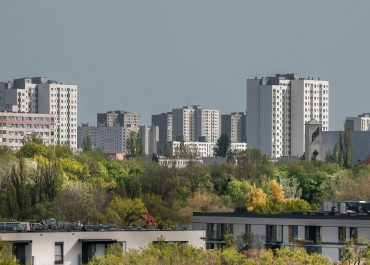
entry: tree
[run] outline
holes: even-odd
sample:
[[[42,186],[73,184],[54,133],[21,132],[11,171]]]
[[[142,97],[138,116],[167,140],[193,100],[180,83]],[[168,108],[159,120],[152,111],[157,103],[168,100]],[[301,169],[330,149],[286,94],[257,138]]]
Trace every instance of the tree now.
[[[278,213],[281,211],[285,198],[284,192],[281,185],[276,182],[275,180],[271,180],[269,184],[267,199],[271,210],[270,211],[274,213]]]
[[[251,187],[248,181],[242,180],[232,179],[227,185],[227,193],[230,197],[235,206],[241,206],[243,205],[245,201],[245,197],[247,193],[250,189]]]
[[[84,152],[88,152],[92,150],[92,144],[91,140],[89,136],[88,136],[84,138],[83,141],[82,145],[83,149]]]
[[[346,127],[345,125],[344,132],[344,167],[347,168],[351,168],[352,166],[352,151],[351,134],[350,130],[347,125]]]
[[[15,261],[15,257],[13,256],[12,249],[12,245],[6,242],[2,241],[0,241],[0,264],[3,265],[18,265],[19,263]]]
[[[111,201],[109,208],[107,210],[107,214],[108,221],[122,227],[129,226],[143,226],[143,221],[142,217],[148,212],[142,200],[140,199],[130,199],[117,197]]]
[[[130,132],[129,138],[127,139],[126,144],[126,148],[129,156],[132,157],[139,157],[143,155],[143,148],[141,140],[138,133],[134,132]]]
[[[262,189],[259,188],[258,189],[254,183],[250,190],[247,194],[246,199],[246,208],[248,212],[252,212],[257,211],[262,207],[266,205],[267,201],[266,195]]]
[[[229,137],[225,134],[220,134],[222,135],[218,138],[216,146],[214,149],[214,155],[218,157],[226,157],[227,154],[230,148],[231,144]]]

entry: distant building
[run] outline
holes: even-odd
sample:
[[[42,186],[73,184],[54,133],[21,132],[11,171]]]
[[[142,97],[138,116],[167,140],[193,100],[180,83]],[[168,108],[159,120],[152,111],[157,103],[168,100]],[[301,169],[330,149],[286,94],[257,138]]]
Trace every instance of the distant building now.
[[[322,125],[318,122],[313,120],[313,121],[306,123],[306,139],[305,156],[305,160],[314,160],[325,161],[328,155],[332,155],[334,151],[335,145],[340,143],[341,140],[344,146],[344,131],[322,131]],[[350,131],[351,144],[352,148],[352,164],[357,164],[363,161],[367,160],[370,154],[370,131]]]
[[[62,145],[66,144],[73,148],[77,148],[77,85],[70,85],[51,80],[45,77],[23,77],[25,78],[15,79],[10,82],[0,82],[0,111],[23,113],[31,113],[50,114],[54,115],[54,125],[55,129],[54,144],[58,144]]]
[[[161,166],[164,166],[170,168],[179,168],[177,169],[185,168],[189,165],[194,164],[203,164],[203,160],[199,158],[160,158],[159,157],[158,162]]]
[[[183,141],[188,142],[192,141],[211,142],[215,142],[219,138],[220,128],[220,121],[219,110],[215,109],[204,109],[199,106],[195,105],[189,105],[182,108],[174,109],[172,111],[172,140],[177,141]]]
[[[158,142],[158,153],[162,153],[163,155],[165,144],[172,141],[172,112],[166,112],[168,113],[163,113],[155,115],[152,115],[152,125],[157,126],[158,126],[159,137]]]
[[[98,113],[97,116],[97,126],[100,127],[139,127],[140,125],[140,115],[136,113],[129,112],[123,111],[119,111],[115,110],[117,111],[109,111],[105,113]]]
[[[159,127],[157,126],[140,126],[139,135],[143,148],[144,154],[147,155],[157,154],[157,146],[159,138]]]
[[[126,141],[129,137],[131,132],[138,133],[139,131],[139,127],[98,127],[88,126],[88,124],[84,124],[78,127],[78,148],[83,149],[83,143],[86,138],[90,139],[93,149],[99,149],[103,152],[107,154],[123,153],[127,153]]]
[[[251,79],[247,79],[247,118],[248,122],[247,131],[248,148],[258,148],[262,153],[275,158],[286,156],[303,156],[305,147],[304,138],[304,125],[312,119],[315,119],[322,124],[322,130],[326,132],[329,128],[329,81],[310,78],[302,78],[295,74],[276,74],[276,76]]]
[[[54,126],[54,115],[50,114],[24,113],[20,113],[0,112],[0,145],[7,146],[15,150],[19,150],[23,146],[24,142],[31,138],[32,136],[36,136],[42,143],[46,145],[50,145],[54,144],[55,129]]]
[[[180,149],[180,145],[183,143],[188,152],[191,153],[194,158],[210,157],[214,157],[214,148],[218,145],[214,142],[185,142],[173,141],[171,146],[172,150],[174,156],[178,155],[179,149]],[[230,150],[235,151],[243,151],[247,149],[247,143],[231,143]]]
[[[221,134],[223,134],[227,135],[232,143],[243,142],[247,142],[246,137],[246,113],[242,112],[232,112],[231,114],[223,115],[221,117]]]
[[[370,113],[366,113],[362,114],[357,116],[359,117],[347,117],[345,122],[345,126],[351,130],[354,131],[370,131]]]

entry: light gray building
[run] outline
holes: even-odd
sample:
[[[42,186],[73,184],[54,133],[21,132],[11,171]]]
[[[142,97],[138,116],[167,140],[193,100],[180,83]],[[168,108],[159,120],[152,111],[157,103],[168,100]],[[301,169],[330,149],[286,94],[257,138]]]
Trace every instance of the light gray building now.
[[[246,120],[246,113],[244,112],[233,112],[230,114],[226,114],[221,116],[221,134],[223,134],[227,135],[232,143],[241,142],[246,142],[246,125],[247,127]]]
[[[100,127],[139,127],[140,125],[140,116],[139,114],[125,111],[121,111],[115,110],[117,111],[109,111],[105,113],[98,113],[97,116],[97,126]]]
[[[172,137],[173,141],[179,141],[190,142],[194,141],[209,142],[216,142],[219,137],[220,131],[220,119],[219,110],[215,109],[208,109],[202,108],[197,105],[189,105],[182,108],[174,109],[172,111]]]
[[[78,148],[83,149],[83,143],[86,138],[90,139],[93,149],[100,149],[104,153],[109,154],[122,153],[127,154],[126,142],[129,137],[131,132],[138,133],[139,131],[139,127],[101,127],[89,126],[89,124],[81,124],[83,125],[78,127]]]
[[[248,147],[252,149],[257,148],[263,153],[273,158],[296,156],[303,156],[305,148],[304,125],[312,119],[315,119],[323,124],[322,130],[326,132],[329,128],[329,81],[310,78],[302,78],[295,74],[276,74],[276,76],[251,79],[247,79],[247,121],[248,119],[247,133]]]
[[[159,127],[157,126],[140,126],[139,132],[139,136],[142,144],[143,150],[145,155],[148,155],[157,154],[157,148],[159,137]]]
[[[364,113],[355,117],[347,117],[345,121],[345,126],[351,130],[354,131],[370,131],[370,113]]]
[[[71,85],[51,80],[45,77],[23,77],[25,78],[15,79],[11,82],[4,82],[0,83],[0,111],[23,113],[32,113],[49,114],[54,115],[55,137],[54,143],[63,145],[66,144],[75,149],[77,145],[77,85]]]
[[[236,247],[243,248],[247,246],[250,248],[261,248],[304,247],[308,253],[319,253],[324,255],[335,261],[339,261],[343,253],[342,251],[346,242],[351,239],[357,239],[364,242],[370,239],[370,215],[363,213],[359,214],[351,212],[352,213],[312,212],[300,212],[276,214],[253,214],[242,211],[234,212],[199,212],[193,213],[192,224],[193,229],[202,229],[206,230],[206,245],[207,249],[220,248],[225,246],[225,233],[232,233],[237,239]]]

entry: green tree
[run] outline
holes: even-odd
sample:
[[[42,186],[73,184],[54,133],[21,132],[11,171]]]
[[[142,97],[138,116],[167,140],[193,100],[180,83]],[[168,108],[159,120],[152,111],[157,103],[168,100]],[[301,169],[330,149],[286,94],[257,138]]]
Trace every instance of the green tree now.
[[[347,125],[346,127],[345,125],[344,132],[344,167],[347,168],[351,168],[352,166],[352,147],[351,136],[351,132]]]
[[[225,134],[221,134],[217,141],[216,146],[214,149],[214,155],[218,157],[226,157],[227,154],[230,148],[231,144],[229,137]]]
[[[126,144],[127,149],[129,157],[139,157],[143,155],[143,148],[141,140],[138,133],[134,132],[130,132],[129,138],[127,139]]]
[[[142,217],[147,211],[146,207],[141,199],[135,199],[119,198],[119,197],[112,200],[106,214],[109,222],[114,223],[121,227],[130,226],[142,226],[143,222]]]
[[[88,136],[84,138],[83,141],[82,145],[83,149],[84,152],[88,152],[92,150],[92,144],[91,140],[89,136]]]
[[[15,257],[13,255],[12,249],[12,245],[6,242],[2,241],[0,241],[0,265],[18,265],[19,263],[15,261]]]
[[[246,194],[247,194],[251,187],[248,181],[242,180],[232,179],[227,185],[227,193],[230,197],[235,206],[243,206],[243,205],[245,201]]]

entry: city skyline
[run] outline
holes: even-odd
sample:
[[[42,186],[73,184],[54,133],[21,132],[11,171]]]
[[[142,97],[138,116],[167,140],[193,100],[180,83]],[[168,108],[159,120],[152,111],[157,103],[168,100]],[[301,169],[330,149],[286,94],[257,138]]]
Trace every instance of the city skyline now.
[[[370,95],[366,78],[370,69],[368,47],[370,40],[366,33],[370,19],[367,14],[370,7],[370,3],[362,1],[355,5],[347,1],[298,3],[294,1],[279,3],[268,1],[236,1],[232,3],[221,1],[203,1],[176,3],[172,1],[117,2],[109,4],[97,1],[85,2],[65,1],[58,3],[42,0],[37,0],[20,5],[15,1],[1,3],[3,14],[0,19],[0,30],[7,40],[0,44],[4,64],[0,67],[2,80],[10,80],[23,76],[44,76],[79,85],[79,103],[80,109],[79,122],[95,122],[95,113],[113,109],[123,109],[142,114],[143,124],[150,124],[150,114],[164,112],[175,107],[186,105],[189,97],[190,103],[220,109],[220,114],[246,110],[246,79],[283,73],[298,73],[305,77],[319,77],[331,81],[330,130],[343,129],[344,118],[368,111],[367,99]]]

